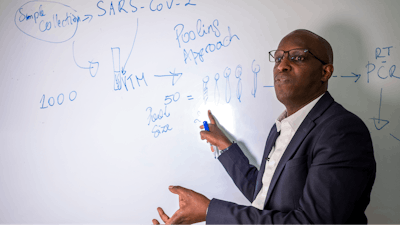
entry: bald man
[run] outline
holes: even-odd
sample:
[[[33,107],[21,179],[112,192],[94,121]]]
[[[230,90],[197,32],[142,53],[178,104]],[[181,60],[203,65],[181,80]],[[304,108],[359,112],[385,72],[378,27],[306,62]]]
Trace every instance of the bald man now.
[[[333,72],[333,55],[331,46],[325,39],[307,30],[297,30],[290,33],[280,41],[277,51],[270,51],[270,61],[276,63],[273,70],[275,91],[278,99],[287,108],[277,119],[268,136],[260,170],[251,165],[237,144],[230,141],[215,124],[214,118],[209,110],[210,131],[200,131],[201,137],[224,151],[218,158],[237,186],[250,202],[250,207],[215,199],[210,200],[201,194],[178,186],[170,186],[170,191],[179,195],[180,209],[170,218],[158,207],[158,211],[164,223],[187,224],[204,221],[210,224],[311,224],[331,224],[342,223],[363,224],[367,223],[365,212],[370,200],[370,195],[375,178],[376,166],[370,134],[364,123],[355,115],[349,112],[333,100],[327,89],[329,79]],[[153,224],[158,224],[158,220],[153,220]]]

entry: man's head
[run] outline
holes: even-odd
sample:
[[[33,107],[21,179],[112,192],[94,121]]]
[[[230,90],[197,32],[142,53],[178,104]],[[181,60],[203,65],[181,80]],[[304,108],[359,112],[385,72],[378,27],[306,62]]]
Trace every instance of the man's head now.
[[[331,76],[333,72],[333,53],[330,44],[323,38],[307,30],[295,30],[284,37],[281,41],[277,50],[281,50],[286,51],[280,60],[276,60],[273,72],[274,74],[274,82],[275,90],[278,100],[286,106],[289,116],[316,98],[327,90],[328,80]],[[290,60],[288,51],[293,49],[299,49],[308,50],[302,57],[298,57],[294,54]]]

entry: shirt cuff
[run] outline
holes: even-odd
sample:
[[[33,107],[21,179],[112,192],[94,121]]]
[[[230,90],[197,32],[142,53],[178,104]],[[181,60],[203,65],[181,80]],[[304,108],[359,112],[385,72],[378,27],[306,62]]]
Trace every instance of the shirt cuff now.
[[[220,155],[229,150],[229,148],[234,144],[234,140],[231,145],[226,148],[222,150],[220,150]]]

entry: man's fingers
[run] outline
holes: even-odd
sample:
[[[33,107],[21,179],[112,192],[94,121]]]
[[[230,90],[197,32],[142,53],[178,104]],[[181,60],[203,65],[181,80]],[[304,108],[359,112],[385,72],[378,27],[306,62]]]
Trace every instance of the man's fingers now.
[[[201,140],[207,139],[206,138],[207,134],[206,131],[202,131],[200,132]]]
[[[201,124],[200,129],[204,129],[204,125],[202,125]]]
[[[158,220],[154,219],[152,221],[153,225],[159,225],[160,224]]]
[[[208,115],[210,122],[210,124],[216,124],[214,119],[213,115],[212,115],[210,110],[208,110]]]
[[[200,131],[201,140],[207,140],[207,143],[209,143],[209,138],[213,136],[210,135],[210,132],[206,131]]]
[[[171,220],[168,222],[171,224],[182,224],[183,221],[181,220],[185,219],[181,217],[183,216],[181,210],[180,212],[180,208],[178,211],[173,214],[175,215],[172,215]]]
[[[164,223],[168,223],[166,222],[170,219],[169,218],[165,213],[162,208],[158,207],[157,210],[160,216]]]
[[[212,144],[211,147],[211,151],[214,152],[214,149]]]

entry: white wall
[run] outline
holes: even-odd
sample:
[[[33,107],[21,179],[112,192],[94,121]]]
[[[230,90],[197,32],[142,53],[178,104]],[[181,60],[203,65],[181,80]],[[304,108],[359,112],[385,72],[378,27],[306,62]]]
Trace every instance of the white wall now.
[[[1,1],[1,20],[0,134],[0,223],[151,223],[151,219],[158,218],[156,207],[161,206],[171,215],[178,207],[178,198],[168,191],[168,184],[181,185],[198,191],[210,198],[214,197],[249,205],[209,150],[209,146],[198,138],[200,121],[207,120],[206,110],[210,109],[232,138],[239,143],[254,164],[259,166],[266,138],[275,119],[284,108],[276,99],[272,84],[272,65],[268,60],[268,51],[276,48],[281,38],[294,29],[303,28],[311,30],[327,39],[333,45],[335,72],[329,83],[329,91],[337,101],[362,118],[370,130],[373,139],[377,164],[377,176],[367,214],[370,223],[400,223],[400,197],[396,192],[400,187],[398,176],[400,133],[398,126],[400,70],[394,70],[399,61],[399,1],[231,1],[191,0],[187,7],[188,0],[127,0],[119,11],[118,1],[68,1],[53,2]],[[185,60],[184,51],[198,52],[209,44],[219,43],[227,46],[209,53]],[[199,28],[213,26],[213,32],[199,36],[205,30],[196,28],[197,22]],[[115,74],[127,82],[115,83]],[[362,75],[359,79],[349,77],[352,73]],[[380,58],[375,57],[377,47],[381,49]],[[80,17],[80,22],[73,22],[73,16]],[[161,109],[164,116],[156,120]],[[183,43],[189,35],[193,40]],[[115,13],[109,8],[112,2]]]

